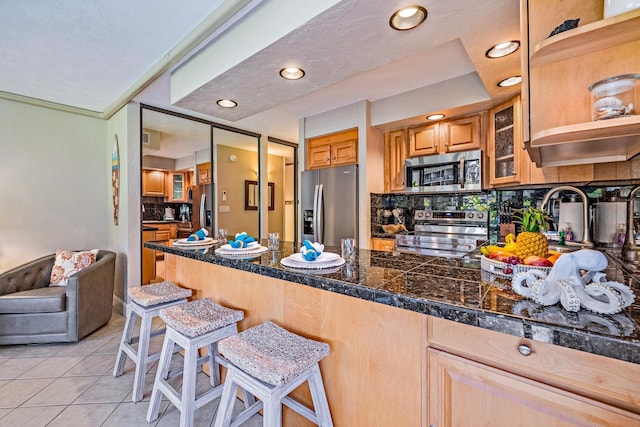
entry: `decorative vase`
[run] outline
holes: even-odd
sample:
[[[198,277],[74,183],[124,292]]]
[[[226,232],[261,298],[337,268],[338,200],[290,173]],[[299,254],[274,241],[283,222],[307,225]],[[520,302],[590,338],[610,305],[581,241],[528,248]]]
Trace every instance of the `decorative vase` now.
[[[604,0],[604,19],[625,13],[640,8],[640,0]]]

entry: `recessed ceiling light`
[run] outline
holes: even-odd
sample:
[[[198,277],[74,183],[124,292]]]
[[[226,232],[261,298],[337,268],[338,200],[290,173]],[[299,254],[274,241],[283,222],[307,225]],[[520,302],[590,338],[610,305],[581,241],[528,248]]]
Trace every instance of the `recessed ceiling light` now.
[[[439,120],[444,118],[446,116],[443,114],[439,113],[437,114],[433,114],[426,117],[427,120]]]
[[[217,103],[218,105],[224,108],[233,108],[237,106],[237,104],[235,101],[227,99],[221,99],[217,101]]]
[[[428,14],[426,9],[421,6],[413,5],[404,7],[394,12],[389,21],[389,25],[394,29],[402,31],[412,29],[416,27],[426,20]]]
[[[512,76],[507,78],[500,81],[497,85],[500,87],[506,87],[513,86],[522,82],[522,77],[520,76]]]
[[[288,67],[280,70],[280,74],[284,79],[291,80],[296,80],[302,78],[305,74],[304,70],[301,69],[296,67]]]
[[[520,42],[515,40],[511,40],[513,41],[508,41],[500,43],[492,47],[485,52],[485,56],[492,59],[499,58],[506,56],[517,51],[520,46]]]

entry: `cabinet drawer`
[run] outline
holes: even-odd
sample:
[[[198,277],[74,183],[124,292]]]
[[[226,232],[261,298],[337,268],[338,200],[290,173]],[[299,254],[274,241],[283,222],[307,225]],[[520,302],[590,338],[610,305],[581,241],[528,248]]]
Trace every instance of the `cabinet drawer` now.
[[[372,238],[371,241],[372,250],[387,251],[393,251],[395,246],[395,240],[393,239],[376,238]]]
[[[640,377],[640,365],[518,337],[433,317],[428,318],[427,338],[429,347],[440,349],[541,382],[593,398],[600,401],[629,410],[635,413],[640,413],[640,389],[636,380]],[[526,345],[531,351],[531,355],[523,356],[518,350],[519,345]]]

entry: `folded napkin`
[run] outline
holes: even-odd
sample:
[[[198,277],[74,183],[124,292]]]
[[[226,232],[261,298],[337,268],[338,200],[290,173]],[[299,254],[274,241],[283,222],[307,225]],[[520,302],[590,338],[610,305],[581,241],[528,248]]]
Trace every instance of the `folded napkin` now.
[[[235,235],[235,240],[233,240],[229,241],[229,245],[233,248],[237,249],[240,248],[244,248],[248,247],[249,244],[256,241],[255,237],[250,237],[246,232],[242,232]]]
[[[194,233],[189,236],[188,235],[187,241],[194,241],[203,240],[208,236],[208,232],[205,228],[201,228],[201,229]]]
[[[303,244],[305,245],[300,248],[300,253],[302,254],[306,261],[315,261],[322,253],[324,249],[324,245],[317,242],[312,243],[308,240],[304,240]]]

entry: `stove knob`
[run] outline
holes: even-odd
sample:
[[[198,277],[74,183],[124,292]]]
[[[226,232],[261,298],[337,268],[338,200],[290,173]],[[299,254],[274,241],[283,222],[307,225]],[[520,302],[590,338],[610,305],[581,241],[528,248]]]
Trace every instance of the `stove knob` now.
[[[424,214],[423,212],[419,211],[416,214],[417,218],[419,218],[419,219],[423,218]]]
[[[474,218],[474,213],[470,212],[468,213],[467,214],[467,218],[471,219]]]
[[[430,218],[432,216],[431,212],[425,212],[425,218]]]
[[[483,214],[485,213],[478,213],[477,216],[478,219],[483,219],[485,215]]]

